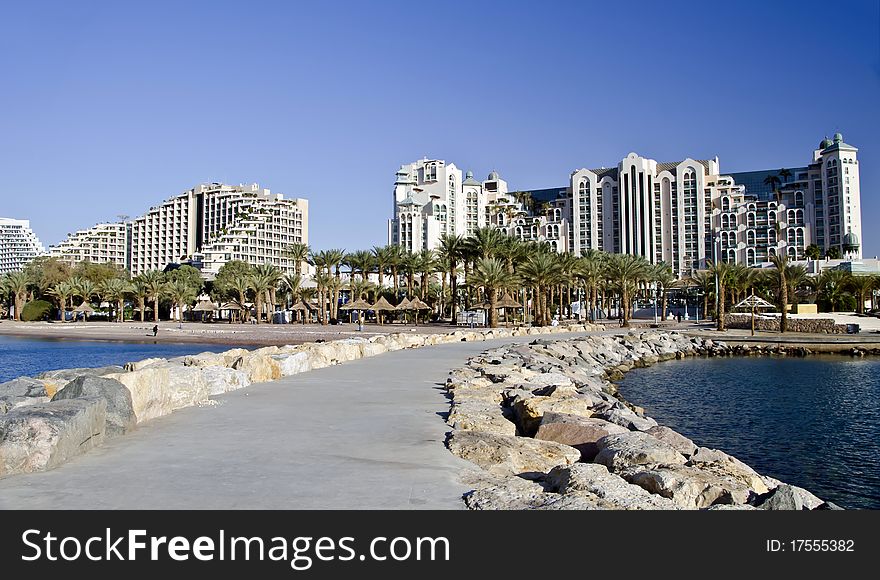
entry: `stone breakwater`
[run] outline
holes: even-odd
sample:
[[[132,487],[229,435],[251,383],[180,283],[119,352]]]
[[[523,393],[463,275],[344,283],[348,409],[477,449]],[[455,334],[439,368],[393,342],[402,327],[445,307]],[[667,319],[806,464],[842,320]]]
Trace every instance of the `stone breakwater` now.
[[[847,324],[838,324],[832,319],[809,319],[788,317],[787,322],[787,328],[788,332],[819,334],[845,334],[849,331]],[[751,314],[725,314],[725,327],[733,329],[751,329]],[[756,315],[754,322],[756,331],[780,332],[780,317],[768,318]]]
[[[68,369],[45,372],[35,377],[22,377],[0,384],[0,477],[50,469],[94,448],[107,439],[124,435],[140,424],[182,408],[209,403],[212,397],[260,383],[388,352],[461,341],[474,341],[565,332],[582,332],[597,328],[590,325],[460,331],[441,334],[396,333],[363,339],[348,339],[291,346],[272,346],[254,350],[234,349],[219,353],[210,352],[170,359],[148,359],[112,367]]]
[[[465,367],[452,371],[446,385],[453,404],[447,421],[453,428],[447,444],[452,453],[479,466],[481,470],[464,474],[464,481],[476,488],[463,498],[470,509],[675,509],[832,509],[837,506],[822,501],[808,491],[756,473],[752,468],[720,450],[705,448],[645,415],[644,410],[622,399],[611,381],[633,368],[689,356],[722,356],[733,351],[725,343],[673,333],[647,332],[621,336],[592,336],[560,341],[539,339],[529,344],[497,347],[471,359]]]

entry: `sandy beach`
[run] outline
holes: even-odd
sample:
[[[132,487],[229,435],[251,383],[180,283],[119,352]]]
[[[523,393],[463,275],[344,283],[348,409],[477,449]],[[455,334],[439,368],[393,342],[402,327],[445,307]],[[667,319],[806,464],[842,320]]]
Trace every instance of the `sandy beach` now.
[[[200,343],[255,346],[286,345],[298,344],[320,340],[336,340],[344,338],[365,337],[401,332],[410,332],[426,334],[445,333],[455,330],[453,326],[446,324],[422,324],[418,325],[388,324],[381,326],[369,323],[360,333],[355,324],[328,325],[306,324],[277,324],[179,323],[163,321],[158,323],[159,331],[154,339],[152,331],[154,323],[126,322],[122,323],[92,322],[65,323],[55,322],[35,322],[25,323],[3,320],[0,324],[0,336],[11,336],[39,339],[85,340],[136,342]]]

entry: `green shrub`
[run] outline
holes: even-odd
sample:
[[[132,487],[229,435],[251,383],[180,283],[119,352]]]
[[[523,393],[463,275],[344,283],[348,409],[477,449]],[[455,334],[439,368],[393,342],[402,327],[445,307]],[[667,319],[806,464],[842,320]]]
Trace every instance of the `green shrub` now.
[[[41,300],[36,300],[26,304],[22,309],[21,318],[24,321],[28,322],[42,320],[47,320],[54,307],[51,303]]]

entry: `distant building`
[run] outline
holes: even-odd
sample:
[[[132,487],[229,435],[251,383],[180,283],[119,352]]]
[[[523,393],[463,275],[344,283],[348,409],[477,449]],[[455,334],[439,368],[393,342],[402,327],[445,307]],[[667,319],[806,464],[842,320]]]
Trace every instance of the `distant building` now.
[[[18,271],[22,270],[30,261],[37,257],[45,254],[45,249],[35,233],[31,230],[29,220],[21,220],[9,218],[0,218],[0,274]]]
[[[68,234],[67,238],[58,244],[50,247],[49,252],[51,256],[74,267],[79,262],[88,261],[95,263],[112,263],[122,270],[128,271],[130,267],[130,249],[131,223],[101,223],[87,229]]]
[[[436,247],[443,232],[470,234],[477,226],[490,225],[522,239],[548,243],[555,251],[580,254],[591,249],[642,256],[652,263],[667,262],[678,275],[705,268],[710,260],[757,266],[782,252],[795,260],[805,260],[807,246],[815,244],[823,255],[834,247],[847,259],[860,260],[861,217],[857,148],[845,143],[840,133],[821,142],[808,165],[791,169],[729,173],[721,172],[718,158],[703,160],[689,158],[673,162],[660,162],[631,153],[613,167],[572,171],[567,187],[511,192],[494,171],[487,181],[460,180],[461,172],[454,164],[428,159],[400,167],[395,181],[394,218],[389,221],[388,240],[412,251]]]
[[[308,243],[308,201],[304,199],[287,199],[281,194],[274,194],[256,184],[246,185],[229,185],[214,183],[199,185],[152,208],[132,223],[130,271],[133,276],[148,270],[162,270],[170,264],[188,263],[200,269],[206,278],[212,278],[226,262],[233,260],[241,260],[253,264],[271,263],[286,273],[294,272],[294,265],[284,254],[284,248],[295,242]]]

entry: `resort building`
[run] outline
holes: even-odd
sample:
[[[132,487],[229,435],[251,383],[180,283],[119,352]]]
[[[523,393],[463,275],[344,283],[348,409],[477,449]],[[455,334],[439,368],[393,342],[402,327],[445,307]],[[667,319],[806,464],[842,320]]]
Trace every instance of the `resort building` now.
[[[130,272],[133,276],[148,270],[161,270],[170,264],[187,263],[199,268],[207,279],[212,279],[224,264],[232,260],[241,260],[253,264],[271,263],[286,273],[294,272],[294,265],[284,254],[284,248],[295,242],[308,243],[308,201],[304,199],[287,199],[281,194],[274,194],[256,184],[244,185],[231,185],[213,183],[199,185],[152,208],[132,223]]]
[[[130,253],[131,223],[118,222],[120,223],[101,223],[87,229],[68,234],[67,238],[58,244],[49,248],[50,255],[62,262],[74,267],[78,262],[88,261],[95,263],[112,263],[122,270],[130,270]]]
[[[0,274],[18,271],[23,269],[34,258],[45,254],[45,250],[42,244],[30,227],[30,220],[21,220],[9,218],[0,218]]]
[[[845,143],[841,134],[822,141],[805,167],[723,174],[718,158],[661,162],[631,153],[613,167],[574,170],[566,187],[512,193],[494,171],[484,183],[473,180],[469,171],[463,183],[456,165],[429,159],[400,167],[395,181],[394,214],[388,225],[388,241],[413,251],[437,247],[441,233],[470,234],[475,227],[490,225],[522,239],[546,242],[556,251],[580,254],[591,249],[638,255],[653,263],[667,262],[679,276],[706,267],[709,260],[758,265],[783,252],[794,260],[805,260],[807,248],[814,243],[823,255],[834,249],[849,260],[861,260],[860,194],[857,149]]]

